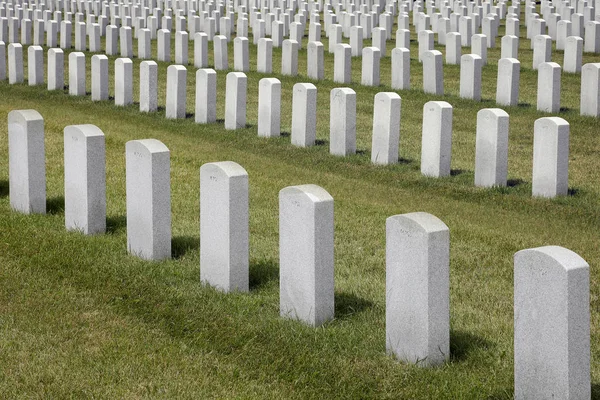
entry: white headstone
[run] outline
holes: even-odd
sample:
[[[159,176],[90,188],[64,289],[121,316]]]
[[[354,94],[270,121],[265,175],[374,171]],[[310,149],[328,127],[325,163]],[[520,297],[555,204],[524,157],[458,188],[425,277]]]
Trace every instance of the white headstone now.
[[[503,58],[498,61],[497,87],[496,96],[496,103],[500,105],[514,106],[518,105],[520,73],[520,63],[517,59],[507,58]]]
[[[127,58],[119,58],[115,60],[115,105],[120,106],[126,106],[133,103],[133,63],[131,59]]]
[[[501,38],[501,58],[511,58],[518,59],[519,41],[519,37],[511,35],[507,35]]]
[[[546,62],[550,62],[551,58],[552,40],[549,35],[537,35],[534,39],[533,64],[532,66],[534,70],[538,69],[540,64]]]
[[[53,48],[48,50],[48,83],[47,90],[64,90],[64,53],[62,49],[57,48]]]
[[[446,64],[456,65],[460,63],[462,53],[461,44],[461,37],[460,33],[454,32],[449,32],[446,36]]]
[[[194,64],[195,68],[204,68],[208,66],[208,35],[203,32],[198,32],[194,34]]]
[[[312,83],[298,83],[293,86],[291,141],[291,144],[302,147],[306,147],[314,145],[316,139],[317,89]]]
[[[241,72],[231,72],[227,74],[226,83],[226,94],[225,117],[225,129],[230,130],[245,128],[246,124],[246,104],[247,82],[247,76]]]
[[[560,110],[560,97],[561,75],[561,69],[559,64],[551,62],[544,62],[539,65],[538,70],[537,104],[537,110],[540,111],[552,113],[558,113]]]
[[[588,63],[583,66],[581,76],[580,114],[596,117],[600,117],[600,63]]]
[[[397,93],[391,92],[382,92],[375,95],[374,102],[373,125],[373,130],[371,156],[371,161],[375,164],[385,165],[390,164],[397,163],[399,156],[400,124],[401,116],[401,98]]]
[[[425,51],[423,55],[423,92],[431,94],[440,95],[444,95],[443,76],[442,53],[436,50]]]
[[[379,86],[380,82],[380,50],[375,47],[367,47],[363,49],[362,62],[362,71],[361,84],[367,86]]]
[[[228,59],[227,38],[222,35],[218,35],[213,38],[214,54],[214,64],[215,70],[224,70],[228,69]]]
[[[269,137],[276,137],[280,136],[281,81],[275,78],[264,78],[259,81],[258,121],[258,136]]]
[[[29,86],[42,85],[44,82],[44,70],[43,49],[41,46],[37,46],[33,45],[28,47],[28,82]]]
[[[536,120],[534,126],[532,196],[553,198],[559,195],[566,195],[568,191],[569,135],[569,123],[563,119],[558,117],[544,117]]]
[[[299,47],[297,41],[288,39],[283,41],[282,47],[282,51],[281,74],[283,75],[296,76],[298,73],[298,51]]]
[[[158,61],[171,62],[171,32],[165,29],[158,30],[157,41],[157,57]]]
[[[476,147],[475,170],[475,185],[484,187],[501,186],[506,186],[507,182],[508,150],[509,116],[504,110],[496,108],[481,109],[477,114]]]
[[[482,60],[478,55],[472,54],[466,54],[461,57],[460,82],[460,97],[478,101],[481,100],[482,70],[483,65]]]
[[[324,79],[324,45],[320,42],[309,42],[307,48],[307,76],[312,79],[316,80],[320,80]]]
[[[449,176],[451,172],[452,123],[453,115],[453,111],[452,107],[449,103],[442,101],[430,101],[425,104],[423,108],[422,142],[421,153],[421,173],[426,176],[437,177]]]
[[[195,123],[211,123],[216,121],[216,101],[217,79],[216,71],[212,69],[199,69],[196,73],[196,92],[195,115]]]
[[[133,56],[132,28],[128,26],[120,27],[119,33],[120,45],[120,53],[121,57],[126,58],[132,58]]]
[[[142,61],[140,64],[140,112],[153,112],[157,110],[158,102],[158,64],[154,61]]]
[[[347,156],[356,152],[356,92],[350,88],[333,88],[330,93],[330,154],[342,156]]]
[[[92,101],[104,101],[109,99],[109,78],[108,57],[104,55],[97,55],[92,55],[91,64],[91,97]],[[118,74],[116,70],[114,74]]]
[[[583,38],[574,36],[570,36],[566,39],[565,44],[563,70],[566,73],[580,73],[582,66],[583,44]]]
[[[407,48],[396,48],[392,50],[391,57],[391,86],[393,89],[404,90],[410,89],[410,50]]]
[[[17,43],[10,43],[8,46],[8,66],[9,84],[15,84],[24,82],[23,58],[23,48],[21,44]]]
[[[249,42],[247,38],[237,37],[233,40],[234,48],[234,70],[242,72],[249,72]]]
[[[84,53],[80,52],[71,52],[69,55],[69,94],[75,96],[84,96],[86,93],[86,76],[85,57]]]
[[[257,72],[262,73],[272,73],[272,66],[273,40],[268,38],[261,38],[258,43],[257,50]],[[310,46],[309,44],[309,50]],[[309,53],[310,54],[310,49]]]

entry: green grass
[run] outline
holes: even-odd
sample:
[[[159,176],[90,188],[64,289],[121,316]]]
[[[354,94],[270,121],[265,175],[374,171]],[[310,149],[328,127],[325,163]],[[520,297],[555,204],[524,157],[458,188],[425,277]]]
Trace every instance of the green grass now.
[[[578,116],[579,76],[563,74],[561,116],[571,124],[569,196],[551,200],[531,198],[533,121],[545,115],[534,110],[537,75],[532,69],[528,42],[522,39],[521,106],[505,108],[510,116],[509,176],[511,187],[485,190],[473,186],[476,111],[495,106],[495,67],[500,48],[490,49],[484,73],[483,102],[458,99],[458,66],[444,66],[446,97],[425,96],[420,90],[421,66],[412,59],[412,91],[402,91],[401,163],[384,168],[369,163],[374,94],[389,90],[389,57],[382,59],[382,87],[370,88],[350,84],[357,92],[357,138],[359,154],[345,159],[328,155],[329,91],[338,85],[327,79],[318,83],[318,146],[306,149],[292,147],[287,136],[270,140],[256,137],[258,80],[264,75],[248,72],[248,128],[226,132],[222,124],[196,125],[192,119],[166,121],[163,111],[140,115],[137,104],[119,109],[111,102],[97,102],[35,87],[0,82],[0,116],[14,109],[37,109],[45,119],[49,215],[24,216],[10,210],[8,196],[7,125],[0,126],[0,398],[512,398],[513,389],[513,254],[520,249],[557,244],[579,253],[591,266],[592,381],[594,397],[600,397],[600,323],[598,227],[600,220],[600,197],[597,119]],[[451,228],[451,359],[443,367],[428,369],[403,364],[385,355],[385,219],[391,215],[419,211],[433,213]],[[335,320],[318,329],[278,317],[278,191],[286,186],[313,182],[325,188],[335,198]],[[199,283],[199,168],[203,163],[226,160],[237,161],[250,173],[250,293],[225,295]],[[173,259],[165,262],[144,262],[126,253],[124,142],[144,138],[160,139],[171,151]],[[64,230],[63,128],[70,124],[94,123],[106,133],[108,234],[89,237]],[[442,98],[454,106],[452,177],[441,179],[424,178],[419,171],[423,103]],[[282,131],[289,132],[291,121],[291,92],[294,82],[309,82],[305,75],[294,78],[275,75],[282,80]],[[223,119],[225,72],[218,72],[218,119]],[[166,64],[159,63],[159,104],[164,107]],[[193,69],[188,67],[188,113],[194,113]],[[134,59],[135,97],[137,102],[139,61]],[[332,78],[332,57],[326,53],[326,78]],[[359,59],[353,59],[353,81],[360,79]],[[305,74],[306,46],[300,53],[300,74]],[[274,71],[279,71],[280,52],[274,48]],[[255,69],[255,48],[251,46],[251,69]],[[584,62],[598,61],[598,56],[585,54]],[[416,59],[416,44],[412,43],[412,57]]]

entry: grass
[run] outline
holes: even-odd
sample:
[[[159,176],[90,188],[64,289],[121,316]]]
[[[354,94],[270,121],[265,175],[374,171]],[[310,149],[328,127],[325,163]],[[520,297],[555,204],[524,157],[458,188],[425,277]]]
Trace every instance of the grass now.
[[[571,124],[570,195],[553,200],[531,198],[533,121],[547,114],[535,111],[537,73],[531,70],[531,52],[528,41],[521,39],[521,105],[504,109],[510,114],[509,187],[484,190],[473,186],[476,111],[494,106],[495,70],[500,48],[490,49],[483,75],[483,102],[458,99],[458,66],[444,66],[445,97],[425,96],[420,89],[422,72],[416,59],[416,42],[411,43],[412,90],[402,92],[401,163],[389,167],[374,166],[369,162],[374,94],[389,89],[389,57],[382,59],[381,86],[376,88],[348,85],[357,91],[357,156],[341,158],[328,155],[329,91],[338,85],[329,80],[318,82],[318,146],[306,149],[291,147],[288,134],[271,140],[256,137],[258,80],[265,75],[248,72],[248,128],[225,132],[223,124],[197,125],[192,120],[165,120],[163,108],[157,113],[139,114],[138,105],[116,108],[112,102],[91,102],[89,96],[78,98],[36,87],[0,83],[0,114],[6,116],[10,110],[34,108],[45,117],[49,215],[24,216],[10,210],[8,197],[7,126],[0,127],[0,331],[0,398],[512,398],[513,389],[513,255],[517,250],[551,244],[564,246],[580,254],[591,265],[592,396],[600,398],[600,323],[598,227],[600,217],[597,119],[578,116],[579,76],[562,74],[562,116]],[[392,215],[423,210],[437,216],[451,228],[451,360],[440,368],[425,369],[403,364],[385,355],[385,219]],[[317,329],[278,317],[278,191],[287,185],[318,183],[335,198],[335,320]],[[250,182],[250,293],[225,295],[199,283],[199,169],[206,161],[236,160],[248,171]],[[124,147],[128,139],[160,139],[171,150],[173,260],[147,263],[126,254]],[[66,125],[94,123],[106,133],[108,234],[89,237],[64,230],[63,130]],[[454,106],[452,177],[440,179],[424,178],[419,171],[423,103],[441,98]],[[289,132],[291,121],[291,89],[295,82],[309,82],[305,76],[287,77],[272,74],[282,80],[282,131]],[[224,116],[225,72],[218,72],[218,120]],[[159,103],[164,108],[166,64],[159,62]],[[193,113],[193,71],[188,72],[188,113]],[[326,52],[325,77],[333,77],[332,57]],[[353,59],[353,82],[360,81],[359,59]],[[306,45],[300,53],[300,74],[306,71]],[[137,102],[139,61],[134,59],[135,97]],[[279,71],[280,50],[274,49],[274,71]],[[599,56],[586,54],[583,62],[597,61]],[[251,46],[251,65],[254,70],[255,47]]]

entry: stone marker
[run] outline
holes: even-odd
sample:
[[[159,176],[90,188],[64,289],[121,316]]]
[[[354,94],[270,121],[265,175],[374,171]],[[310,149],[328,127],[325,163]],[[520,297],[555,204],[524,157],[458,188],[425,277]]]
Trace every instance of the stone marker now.
[[[399,95],[393,92],[382,92],[375,95],[374,103],[373,124],[372,149],[371,158],[372,163],[384,165],[398,163],[399,153],[400,125],[401,113],[401,99]]]
[[[568,191],[569,131],[570,130],[569,123],[563,119],[558,117],[544,117],[536,120],[534,126],[534,137],[532,196],[553,198],[559,195],[567,195]]]
[[[504,110],[497,108],[481,109],[477,114],[476,147],[475,172],[475,185],[483,187],[502,186],[506,186],[507,182],[508,150],[509,116]]]
[[[281,73],[282,75],[295,76],[298,74],[298,42],[289,39],[283,41],[282,48],[282,54]]]
[[[487,36],[483,34],[477,34],[472,36],[471,45],[471,53],[480,56],[482,60],[483,65],[487,65],[487,54],[488,44],[487,46],[488,41]]]
[[[157,110],[158,102],[158,64],[154,61],[142,61],[140,64],[140,112],[153,112]]]
[[[105,51],[106,55],[112,56],[117,55],[117,51],[118,47],[117,45],[118,41],[118,28],[112,25],[106,26],[105,41]],[[64,36],[63,34],[62,25],[61,27],[61,48],[66,49],[70,48],[70,37],[70,33],[65,32]],[[67,29],[70,31],[70,22]],[[62,21],[63,24],[69,21]],[[64,38],[65,42],[62,42]],[[69,41],[68,43],[65,41]]]
[[[109,99],[109,80],[108,57],[104,55],[97,55],[92,55],[91,64],[91,97],[92,101],[104,101]],[[123,71],[115,71],[115,79],[117,79],[117,74]]]
[[[507,58],[503,58],[498,61],[497,85],[496,98],[496,102],[499,105],[514,106],[518,105],[520,73],[520,63],[517,59]]]
[[[351,47],[346,44],[338,44],[335,49],[334,62],[334,73],[333,82],[347,84],[351,83]]]
[[[276,137],[280,136],[280,114],[281,92],[281,82],[275,78],[264,78],[259,81],[258,123],[258,136],[267,137]]]
[[[356,152],[356,92],[350,88],[333,88],[330,93],[330,154],[341,156],[347,156]]]
[[[514,371],[515,399],[591,399],[590,362],[590,287],[589,266],[586,261],[577,254],[565,248],[557,246],[547,246],[518,251],[514,256]]]
[[[320,80],[324,79],[324,45],[320,42],[309,42],[307,48],[307,76],[312,79],[316,80]]]
[[[119,58],[115,60],[115,105],[120,106],[126,106],[133,103],[133,62],[128,58]]]
[[[4,42],[0,40],[0,80],[6,80],[7,75],[6,72],[6,46]]]
[[[449,32],[446,36],[446,64],[456,65],[460,63],[462,51],[461,46],[461,37],[460,33],[454,32]]]
[[[235,162],[228,161],[204,164],[200,169],[200,276],[202,281],[226,292],[237,290],[245,292],[249,291],[249,236],[248,175],[245,169]]]
[[[194,68],[206,68],[208,65],[208,35],[203,32],[198,32],[194,34]]]
[[[363,49],[362,62],[362,71],[361,84],[367,86],[379,86],[380,82],[380,50],[375,47],[367,47]]]
[[[480,101],[481,99],[481,84],[483,63],[480,56],[473,54],[466,54],[461,57],[460,82],[460,97]]]
[[[69,94],[75,96],[84,96],[86,93],[86,78],[85,57],[84,53],[80,52],[73,52],[69,54]]]
[[[560,110],[560,97],[561,75],[561,69],[559,64],[552,62],[544,62],[539,65],[538,70],[537,106],[537,110],[540,111],[552,113],[558,113]]]
[[[120,54],[122,58],[133,58],[133,51],[132,32],[131,27],[125,26],[120,28],[119,32],[120,46]]]
[[[35,110],[14,110],[9,112],[8,119],[9,194],[11,208],[25,214],[37,213],[46,214],[46,182],[45,159],[44,130],[44,121],[41,115]]]
[[[227,38],[222,35],[218,35],[213,38],[214,54],[214,64],[215,70],[225,70],[229,68],[228,63]]]
[[[44,82],[44,70],[43,49],[41,46],[37,46],[33,45],[28,47],[28,82],[29,86],[42,85]]]
[[[600,63],[588,63],[583,66],[581,76],[580,114],[596,117],[600,117]]]
[[[171,38],[170,40],[171,35],[170,31],[165,29],[158,30],[157,39],[157,57],[158,61],[171,62]]]
[[[288,186],[279,192],[279,233],[280,263],[280,316],[297,319],[313,326],[318,326],[332,319],[334,315],[334,210],[333,199],[329,193],[317,185]]]
[[[149,29],[142,29],[139,31],[138,42],[138,58],[143,59],[151,59],[152,57],[151,37],[151,33]]]
[[[91,24],[88,35],[89,35],[89,51],[92,52],[100,52],[101,50],[101,34],[100,29],[101,31],[100,25],[96,24]]]
[[[170,65],[167,69],[166,103],[166,119],[180,119],[186,117],[186,99],[187,77],[187,69],[181,65]]]
[[[170,187],[170,156],[169,149],[160,141],[153,139],[135,140],[126,142],[126,192],[127,214],[127,242],[128,252],[134,255],[147,260],[159,260],[171,258],[171,210]]]
[[[436,50],[431,50],[423,53],[423,89],[425,93],[437,95],[444,95],[443,78],[442,53]]]
[[[501,38],[501,58],[512,58],[517,59],[518,57],[519,41],[519,37],[511,35],[507,35]]]
[[[354,57],[359,57],[362,55],[363,47],[363,26],[352,26],[350,29],[350,43],[352,55]],[[338,44],[340,43],[336,43],[336,45]],[[335,52],[335,47],[334,50]]]
[[[175,63],[183,66],[188,65],[188,50],[189,46],[188,44],[189,40],[189,36],[187,32],[181,31],[177,31],[175,37]]]
[[[587,52],[600,53],[600,23],[596,21],[589,21],[585,23],[585,26],[584,51]]]
[[[272,58],[273,40],[268,38],[261,38],[258,43],[257,50],[257,72],[262,73],[268,74],[272,73]],[[309,49],[311,48],[309,43]]]
[[[540,64],[546,62],[550,62],[551,57],[552,41],[551,37],[548,35],[537,35],[534,39],[533,63],[532,67],[534,70],[538,69]]]
[[[234,44],[234,70],[242,72],[249,72],[249,42],[247,38],[237,37],[233,40]]]
[[[64,90],[64,53],[62,49],[57,48],[53,48],[48,50],[48,81],[47,90]]]
[[[64,128],[64,154],[65,216],[65,225],[67,230],[77,230],[87,235],[106,232],[106,207],[105,140],[103,132],[97,127],[93,125],[72,125]]]
[[[298,83],[293,86],[291,141],[291,144],[302,147],[314,146],[316,138],[316,120],[317,98],[317,90],[316,86],[310,83]]]
[[[391,86],[393,89],[404,90],[410,90],[410,52],[408,48],[394,48],[391,53]]]
[[[9,84],[15,84],[24,82],[23,58],[23,49],[21,44],[17,43],[10,43],[8,46],[8,68]]]
[[[247,82],[247,76],[241,72],[231,72],[227,74],[226,81],[226,94],[225,117],[225,129],[230,130],[245,128],[246,124],[246,104]]]
[[[443,364],[450,357],[449,266],[450,262],[449,257],[450,244],[448,227],[436,217],[423,211],[389,217],[386,221],[386,347],[387,353],[403,361],[421,366],[433,366]]]
[[[86,29],[86,24],[82,22],[81,23],[77,22],[75,24],[75,50],[78,51],[86,51],[86,36],[87,38]]]
[[[583,39],[580,37],[570,36],[566,39],[565,44],[563,70],[566,73],[580,73],[582,66],[583,44]]]
[[[196,73],[196,92],[195,115],[195,123],[211,123],[216,121],[216,100],[217,78],[216,70],[211,69],[199,69]]]
[[[437,177],[449,176],[451,172],[451,167],[452,127],[453,111],[452,107],[449,103],[442,101],[430,101],[425,104],[423,110],[422,142],[421,155],[421,173],[426,176]]]

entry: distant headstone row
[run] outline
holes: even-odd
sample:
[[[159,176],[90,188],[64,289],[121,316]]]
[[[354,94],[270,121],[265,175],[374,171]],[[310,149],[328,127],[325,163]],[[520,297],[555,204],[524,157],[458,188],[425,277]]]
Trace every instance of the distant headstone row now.
[[[589,265],[576,253],[557,245],[519,251],[514,258],[514,310],[515,398],[590,398],[590,348]],[[449,229],[441,220],[430,214],[419,212],[389,217],[386,223],[386,348],[388,353],[403,361],[425,366],[439,365],[450,358],[449,253],[450,249]],[[282,316],[297,319],[314,327],[334,319],[334,199],[324,188],[314,185],[284,187],[279,194],[280,311]],[[200,170],[200,268],[202,281],[226,292],[249,290],[249,235],[248,174],[238,163],[228,161],[204,164]],[[159,260],[171,257],[170,151],[164,144],[154,138],[126,142],[127,249],[130,253],[148,260]],[[103,131],[92,125],[75,125],[64,128],[65,164],[65,226],[89,234],[104,232],[106,220],[105,179],[105,148]],[[9,179],[10,203],[13,209],[26,213],[46,213],[44,122],[42,116],[34,110],[17,110],[9,113]],[[393,104],[393,98],[385,97],[382,102]]]
[[[569,124],[560,117],[539,118],[534,127],[534,144],[533,195],[547,197],[567,194],[568,184]],[[477,123],[475,185],[484,187],[506,186],[508,157],[508,114],[500,109],[484,109],[479,112]],[[452,105],[442,101],[430,101],[424,105],[422,134],[421,171],[425,176],[442,177],[451,175],[452,119]],[[401,111],[401,97],[393,92],[383,92],[376,95],[374,101],[371,161],[375,164],[385,165],[397,163],[399,159]],[[335,88],[330,93],[330,154],[346,156],[356,153],[356,92],[349,88]],[[311,83],[298,83],[293,86],[291,144],[298,146],[313,146],[316,141],[317,88]],[[281,128],[281,82],[275,78],[263,78],[259,83],[258,136],[279,137]],[[227,75],[224,125],[227,130],[246,128],[247,78],[243,72],[232,72]],[[195,120],[198,124],[216,122],[216,72],[211,69],[199,69],[196,73],[196,89]],[[187,69],[180,65],[170,65],[167,71],[166,110],[166,118],[186,118]],[[140,65],[140,112],[156,111],[158,106],[158,85],[157,64],[153,61],[143,61]],[[127,58],[118,58],[115,62],[115,105],[124,106],[133,104],[133,62]],[[103,55],[93,55],[91,64],[92,100],[108,100],[108,58]],[[86,73],[85,54],[73,51],[69,56],[69,94],[74,95],[86,95]],[[58,82],[62,82],[62,50],[50,48],[49,55],[54,61],[48,66],[48,89],[63,89]],[[538,101],[547,105],[549,111],[554,110],[555,86],[541,83],[540,87],[549,93]],[[590,64],[584,68],[584,78],[599,85],[600,64]],[[37,76],[29,82],[43,82],[35,63],[29,62],[30,72]],[[552,63],[548,63],[549,80],[554,80]],[[586,108],[599,107],[600,102],[594,103],[592,98]],[[41,60],[41,55],[35,55],[35,60]],[[547,69],[542,65],[540,74]]]

